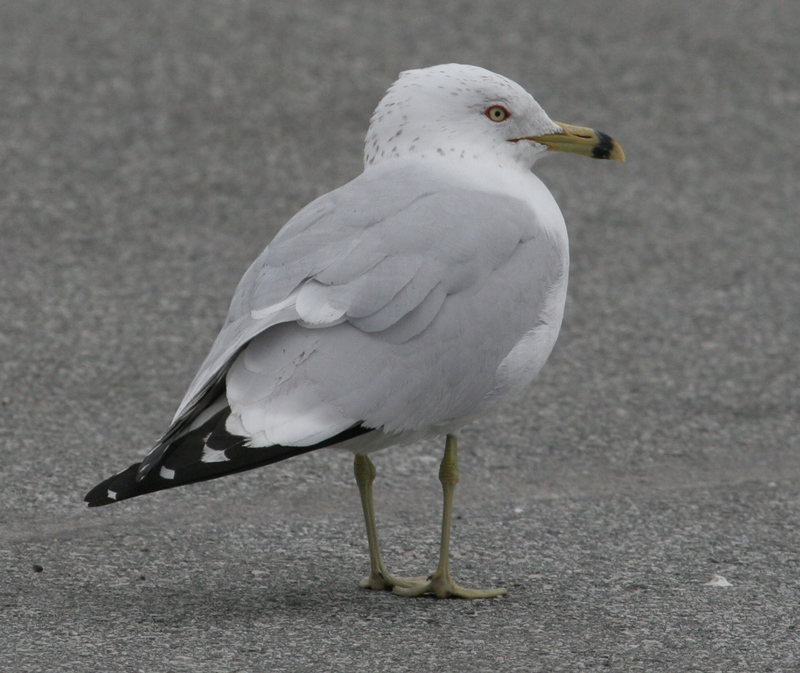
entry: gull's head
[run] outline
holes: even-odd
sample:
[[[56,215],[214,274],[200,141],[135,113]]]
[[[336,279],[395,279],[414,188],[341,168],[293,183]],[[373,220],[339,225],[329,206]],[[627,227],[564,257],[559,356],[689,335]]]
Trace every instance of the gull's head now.
[[[365,167],[396,159],[445,158],[493,162],[498,165],[530,168],[539,156],[547,150],[562,150],[597,158],[609,158],[624,161],[624,156],[618,144],[605,134],[590,129],[553,122],[528,92],[511,80],[479,67],[456,64],[448,64],[422,69],[405,71],[389,89],[373,114],[365,144]]]

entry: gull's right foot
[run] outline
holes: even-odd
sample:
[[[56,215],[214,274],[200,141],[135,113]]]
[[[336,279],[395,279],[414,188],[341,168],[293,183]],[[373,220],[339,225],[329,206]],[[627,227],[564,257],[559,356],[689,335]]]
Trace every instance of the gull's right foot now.
[[[371,573],[370,575],[359,582],[359,587],[372,590],[382,590],[391,591],[396,587],[409,589],[427,581],[427,578],[419,577],[399,577],[391,574],[384,570],[379,570]]]

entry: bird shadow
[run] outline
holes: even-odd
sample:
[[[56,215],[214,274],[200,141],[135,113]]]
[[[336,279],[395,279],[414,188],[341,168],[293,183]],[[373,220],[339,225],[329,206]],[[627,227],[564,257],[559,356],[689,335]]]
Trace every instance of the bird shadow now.
[[[270,582],[201,584],[189,583],[167,587],[144,581],[137,588],[93,586],[91,602],[103,612],[102,605],[114,611],[124,604],[127,619],[145,628],[177,628],[187,625],[206,628],[229,627],[233,624],[271,623],[282,624],[308,620],[315,623],[332,623],[354,618],[367,620],[382,619],[388,614],[392,615],[391,621],[407,618],[432,618],[443,609],[449,612],[474,611],[474,601],[440,601],[428,596],[412,599],[401,598],[387,591],[369,591],[358,587],[357,578],[318,573],[306,582],[278,579]],[[481,601],[482,607],[489,608],[490,601]]]

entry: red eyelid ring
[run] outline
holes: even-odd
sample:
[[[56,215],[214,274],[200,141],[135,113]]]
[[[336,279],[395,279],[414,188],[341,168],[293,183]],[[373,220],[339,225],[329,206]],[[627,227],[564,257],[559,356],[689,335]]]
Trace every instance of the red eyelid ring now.
[[[484,114],[492,121],[497,123],[502,122],[508,119],[512,115],[503,105],[495,104],[490,106],[485,110]],[[497,119],[492,116],[492,111],[496,110],[502,111],[503,115],[502,118]]]

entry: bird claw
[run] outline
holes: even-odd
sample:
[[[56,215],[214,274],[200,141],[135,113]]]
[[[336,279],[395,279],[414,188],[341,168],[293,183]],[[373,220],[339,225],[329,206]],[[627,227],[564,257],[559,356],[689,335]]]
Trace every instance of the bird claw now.
[[[450,578],[438,578],[434,575],[428,579],[414,583],[411,587],[395,586],[392,591],[395,595],[407,597],[417,597],[427,594],[433,594],[437,598],[485,599],[508,594],[506,588],[500,588],[484,590],[461,587]]]
[[[374,572],[359,582],[359,587],[364,589],[393,591],[396,587],[405,589],[414,587],[427,581],[427,578],[421,577],[401,577],[395,576],[387,572]]]

